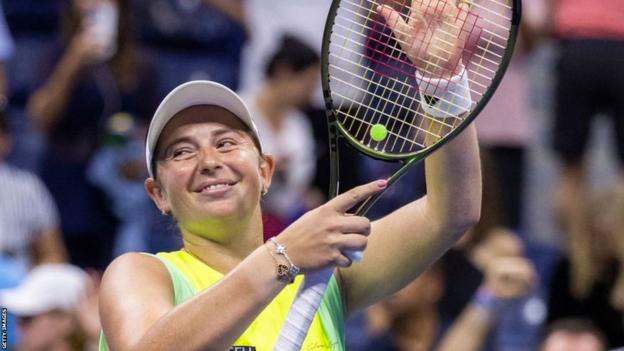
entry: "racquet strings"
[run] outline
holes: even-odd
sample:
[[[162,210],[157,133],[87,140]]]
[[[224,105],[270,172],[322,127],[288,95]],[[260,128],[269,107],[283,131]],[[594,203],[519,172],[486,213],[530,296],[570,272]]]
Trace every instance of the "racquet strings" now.
[[[403,48],[411,43],[401,43],[382,16],[377,13],[377,7],[384,4],[393,7],[407,22],[411,15],[411,0],[342,0],[334,20],[328,51],[328,81],[337,121],[345,131],[363,146],[382,154],[403,156],[416,153],[442,139],[463,123],[464,119],[456,116],[445,118],[436,118],[426,115],[422,109],[415,74],[416,68],[403,52]],[[466,0],[460,0],[469,5],[460,7],[460,11],[464,11],[461,18],[444,19],[446,26],[435,29],[452,28],[454,32],[442,33],[442,39],[463,36],[462,59],[468,78],[472,102],[468,116],[490,88],[501,66],[510,41],[512,10],[511,0],[471,0],[469,4]],[[423,15],[433,14],[440,10],[440,6],[454,6],[456,0],[413,0],[421,2],[419,8],[429,12]],[[422,64],[419,73],[426,76],[432,74],[427,70],[439,68],[441,57],[428,56],[423,73]],[[427,50],[432,43],[427,41],[432,37],[425,35],[418,39],[421,50]],[[372,138],[371,128],[383,126],[385,137]],[[450,94],[446,106],[454,105],[461,97]],[[428,22],[423,30],[431,29],[432,22]],[[434,49],[448,50],[448,46]]]

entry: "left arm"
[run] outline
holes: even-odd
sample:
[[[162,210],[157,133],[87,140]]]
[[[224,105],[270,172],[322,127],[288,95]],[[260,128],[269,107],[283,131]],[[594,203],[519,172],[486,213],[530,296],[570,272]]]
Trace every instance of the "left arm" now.
[[[425,163],[426,173],[427,195],[397,210],[385,217],[372,223],[372,230],[363,260],[350,268],[339,270],[346,311],[350,312],[367,306],[397,291],[411,281],[442,255],[466,230],[477,222],[480,216],[481,202],[481,175],[478,148],[475,127],[471,125],[454,139],[426,159]]]
[[[469,228],[479,220],[481,208],[481,173],[475,126],[470,125],[460,134],[425,160],[427,196],[405,206],[385,217],[373,223],[367,249],[362,262],[348,269],[339,269],[339,274],[346,313],[367,306],[394,293],[411,281],[435,261]],[[465,3],[441,7],[444,22],[432,17],[431,9],[419,2],[411,3],[410,18],[406,21],[394,8],[384,5],[376,9],[393,31],[404,52],[421,75],[436,78],[449,78],[448,74],[457,75],[461,66],[461,53],[465,43],[466,35],[458,30],[466,20],[468,11]],[[431,35],[428,46],[422,47],[427,35]]]

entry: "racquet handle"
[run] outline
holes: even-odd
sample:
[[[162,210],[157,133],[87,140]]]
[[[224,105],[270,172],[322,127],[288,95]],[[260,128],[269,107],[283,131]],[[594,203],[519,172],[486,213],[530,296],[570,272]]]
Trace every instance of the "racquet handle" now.
[[[278,339],[272,351],[299,351],[302,345],[314,317],[315,313],[319,306],[333,272],[333,268],[330,268],[311,274],[306,275],[293,304],[290,309]]]
[[[363,251],[357,250],[346,250],[342,252],[344,256],[347,256],[353,263],[358,262],[362,260],[363,256]]]

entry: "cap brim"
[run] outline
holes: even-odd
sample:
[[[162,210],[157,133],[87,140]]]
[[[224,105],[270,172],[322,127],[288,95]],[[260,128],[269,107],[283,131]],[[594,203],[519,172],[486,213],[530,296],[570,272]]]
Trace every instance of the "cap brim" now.
[[[257,129],[252,119],[248,108],[241,98],[233,91],[224,85],[211,81],[203,81],[199,80],[185,83],[179,86],[169,93],[163,100],[157,109],[153,117],[149,127],[146,143],[146,160],[148,169],[150,176],[153,176],[152,162],[156,146],[160,135],[165,126],[176,114],[185,109],[192,106],[203,105],[214,105],[219,106],[231,112],[239,118],[250,130],[260,147]]]
[[[41,296],[33,296],[29,293],[20,289],[14,289],[0,292],[0,304],[4,307],[11,313],[18,316],[34,316],[48,311],[48,307],[41,298]]]

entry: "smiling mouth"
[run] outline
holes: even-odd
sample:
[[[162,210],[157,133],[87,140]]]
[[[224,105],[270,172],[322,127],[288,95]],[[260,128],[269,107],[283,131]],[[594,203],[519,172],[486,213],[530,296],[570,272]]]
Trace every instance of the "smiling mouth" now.
[[[212,194],[221,193],[226,191],[233,187],[236,183],[218,183],[216,184],[211,184],[204,187],[199,191],[199,193],[204,194]]]

